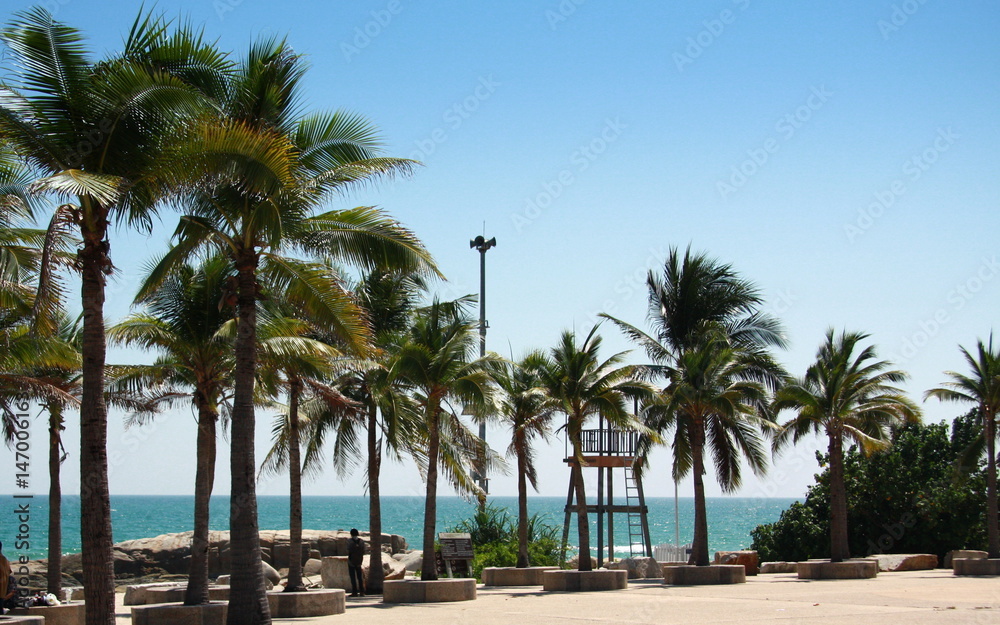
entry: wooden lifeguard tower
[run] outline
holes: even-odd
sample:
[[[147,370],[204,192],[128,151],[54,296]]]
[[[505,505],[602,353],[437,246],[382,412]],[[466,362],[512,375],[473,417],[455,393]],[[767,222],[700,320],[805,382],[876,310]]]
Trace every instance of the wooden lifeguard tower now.
[[[586,506],[587,514],[597,514],[597,553],[598,567],[603,566],[605,558],[605,530],[607,534],[607,561],[614,561],[614,514],[627,514],[630,557],[653,556],[648,520],[648,509],[645,502],[642,480],[634,471],[638,438],[638,433],[633,431],[621,431],[605,426],[604,419],[600,417],[597,429],[582,430],[581,435],[584,469],[597,468],[597,502]],[[567,499],[562,546],[564,560],[572,519],[579,509],[571,474]],[[618,482],[624,486],[624,503],[615,503],[616,468],[621,478]],[[571,457],[567,442],[565,462],[572,467],[577,461]]]

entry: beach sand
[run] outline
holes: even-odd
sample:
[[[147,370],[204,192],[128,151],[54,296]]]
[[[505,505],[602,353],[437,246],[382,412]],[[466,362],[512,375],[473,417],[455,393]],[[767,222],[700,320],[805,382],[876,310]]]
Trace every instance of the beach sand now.
[[[666,587],[653,580],[633,580],[626,591],[581,593],[545,593],[538,589],[504,588],[479,588],[477,601],[413,605],[383,605],[379,597],[349,598],[345,615],[302,619],[274,619],[274,623],[311,623],[329,625],[382,624],[395,621],[413,625],[495,625],[539,623],[581,624],[622,623],[641,625],[754,623],[759,622],[859,625],[913,625],[936,624],[994,625],[1000,622],[1000,580],[993,578],[954,577],[950,570],[883,573],[873,580],[800,581],[794,574],[764,575],[749,578],[746,584],[722,586]],[[117,594],[118,625],[130,624],[129,609],[121,604],[123,594]]]

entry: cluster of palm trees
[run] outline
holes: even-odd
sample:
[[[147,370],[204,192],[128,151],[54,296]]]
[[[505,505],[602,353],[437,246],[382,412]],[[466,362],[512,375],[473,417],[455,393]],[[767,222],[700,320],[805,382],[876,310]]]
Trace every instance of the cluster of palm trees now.
[[[261,39],[239,60],[220,50],[200,33],[148,13],[137,17],[119,53],[92,60],[81,34],[39,7],[16,15],[0,33],[12,68],[0,86],[3,253],[0,257],[4,399],[32,394],[47,401],[80,405],[81,524],[87,624],[114,623],[114,585],[107,464],[107,406],[113,391],[142,391],[128,398],[139,415],[172,398],[174,385],[185,385],[198,409],[200,434],[208,448],[220,407],[224,405],[232,440],[231,469],[232,586],[229,622],[269,622],[258,540],[253,440],[258,362],[269,356],[258,338],[258,310],[267,294],[279,294],[296,318],[323,319],[306,329],[281,311],[261,312],[287,340],[271,345],[274,352],[294,352],[316,332],[336,336],[338,352],[364,359],[373,348],[365,312],[347,292],[335,262],[365,269],[431,275],[438,271],[417,237],[378,209],[367,207],[321,212],[317,210],[344,188],[410,172],[414,162],[382,156],[377,132],[369,122],[351,113],[304,114],[300,100],[305,63],[283,40]],[[183,211],[170,250],[151,268],[137,299],[150,305],[146,316],[131,317],[109,337],[159,350],[163,358],[149,369],[115,372],[106,367],[105,284],[114,270],[107,233],[114,226],[148,231],[160,208],[169,204]],[[82,321],[77,329],[60,334],[58,267],[80,273]],[[175,319],[186,311],[170,309],[170,291],[206,290],[194,325]],[[172,347],[194,337],[210,337],[204,353],[177,353]],[[32,229],[46,200],[60,202],[48,229]],[[198,494],[209,493],[212,453],[199,462]],[[70,392],[43,375],[52,368],[57,371]],[[192,562],[204,563],[205,542],[198,542]],[[4,410],[6,431],[13,432],[12,411]],[[198,276],[221,287],[197,286]],[[58,409],[52,418],[58,432]]]
[[[381,572],[379,482],[383,454],[414,458],[426,481],[423,579],[433,579],[437,480],[441,474],[459,491],[482,497],[470,470],[498,470],[505,462],[471,431],[461,416],[502,421],[511,433],[507,455],[516,462],[519,490],[519,566],[527,566],[527,486],[537,483],[533,444],[562,428],[572,448],[572,480],[578,498],[580,553],[589,554],[581,432],[592,417],[640,433],[640,471],[651,448],[665,442],[673,449],[673,479],[694,474],[696,514],[692,564],[708,565],[708,535],[703,478],[707,451],[725,491],[740,487],[743,462],[759,474],[767,467],[767,440],[776,449],[815,430],[829,435],[834,480],[841,480],[844,441],[872,451],[886,444],[888,427],[920,416],[896,385],[906,377],[861,344],[866,334],[831,332],[803,378],[789,378],[769,350],[785,346],[779,321],[763,312],[760,291],[729,267],[701,254],[671,250],[662,273],[648,275],[650,332],[608,317],[649,356],[648,365],[625,365],[625,352],[602,359],[596,326],[582,338],[566,331],[552,350],[532,352],[516,363],[492,354],[476,357],[479,344],[469,298],[423,304],[427,280],[440,274],[419,238],[376,207],[323,210],[344,189],[409,173],[416,163],[382,155],[377,130],[366,120],[349,112],[305,113],[300,105],[304,61],[282,40],[262,38],[237,59],[190,29],[149,13],[137,17],[120,52],[94,61],[80,33],[39,8],[18,14],[0,33],[14,67],[0,82],[0,373],[0,404],[8,437],[16,431],[11,403],[32,396],[49,409],[54,521],[50,584],[58,584],[58,470],[64,456],[59,437],[67,407],[80,408],[81,522],[87,625],[114,623],[114,591],[106,438],[109,403],[118,403],[140,424],[168,405],[189,402],[197,415],[198,441],[194,534],[186,604],[208,601],[208,504],[213,488],[217,429],[228,424],[231,444],[230,520],[232,568],[229,623],[270,622],[261,568],[255,485],[259,471],[290,470],[292,556],[287,591],[301,590],[301,477],[323,466],[325,441],[332,440],[334,467],[344,474],[367,460],[372,556],[370,587],[379,587]],[[113,226],[147,231],[164,205],[182,212],[168,251],[150,265],[135,301],[143,310],[107,328],[104,315],[105,284],[114,271],[108,235]],[[990,554],[1000,553],[996,529],[995,420],[999,404],[997,351],[980,344],[971,377],[952,374],[954,385],[928,395],[978,404],[990,462]],[[281,400],[274,444],[261,468],[254,461],[256,410]],[[108,342],[155,351],[158,359],[148,366],[108,366]],[[843,485],[832,490],[834,559],[848,557]],[[65,311],[67,272],[81,277],[81,320],[74,324]],[[797,415],[781,426],[775,416],[784,408]]]

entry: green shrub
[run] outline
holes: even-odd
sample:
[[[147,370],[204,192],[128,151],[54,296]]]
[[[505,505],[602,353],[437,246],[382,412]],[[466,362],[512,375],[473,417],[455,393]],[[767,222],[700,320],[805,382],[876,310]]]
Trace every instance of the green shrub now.
[[[954,419],[949,432],[948,424],[909,425],[895,430],[889,450],[866,457],[854,448],[845,455],[845,486],[847,491],[849,539],[852,556],[861,557],[877,553],[933,553],[942,557],[949,549],[982,549],[986,543],[985,522],[985,478],[982,463],[959,472],[955,462],[975,438],[974,413]],[[829,471],[827,467],[818,475],[804,502],[797,502],[788,508],[775,523],[759,526],[752,531],[753,546],[763,561],[823,558],[830,556],[830,503]],[[817,453],[822,468],[826,466],[827,456]]]
[[[461,522],[450,531],[470,534],[473,543],[475,556],[472,565],[472,573],[477,579],[481,578],[482,570],[487,567],[511,567],[517,564],[518,544],[517,519],[509,514],[508,509],[489,504],[484,508],[478,509],[471,518]],[[556,566],[559,560],[560,546],[559,536],[560,528],[549,526],[543,523],[536,514],[529,518],[528,528],[529,540],[528,549],[531,566]]]

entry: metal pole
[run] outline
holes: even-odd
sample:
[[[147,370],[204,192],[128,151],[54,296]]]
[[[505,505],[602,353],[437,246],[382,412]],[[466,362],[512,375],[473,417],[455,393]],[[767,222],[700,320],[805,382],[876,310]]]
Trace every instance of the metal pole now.
[[[496,238],[486,240],[484,236],[478,236],[470,241],[470,247],[480,251],[480,296],[479,300],[480,306],[479,326],[480,342],[480,357],[486,356],[486,336],[488,324],[486,318],[486,252],[496,245]],[[485,466],[485,457],[477,469],[477,482],[485,493],[489,494],[488,481]],[[479,437],[485,444],[486,436],[486,425],[484,420],[479,427]]]

